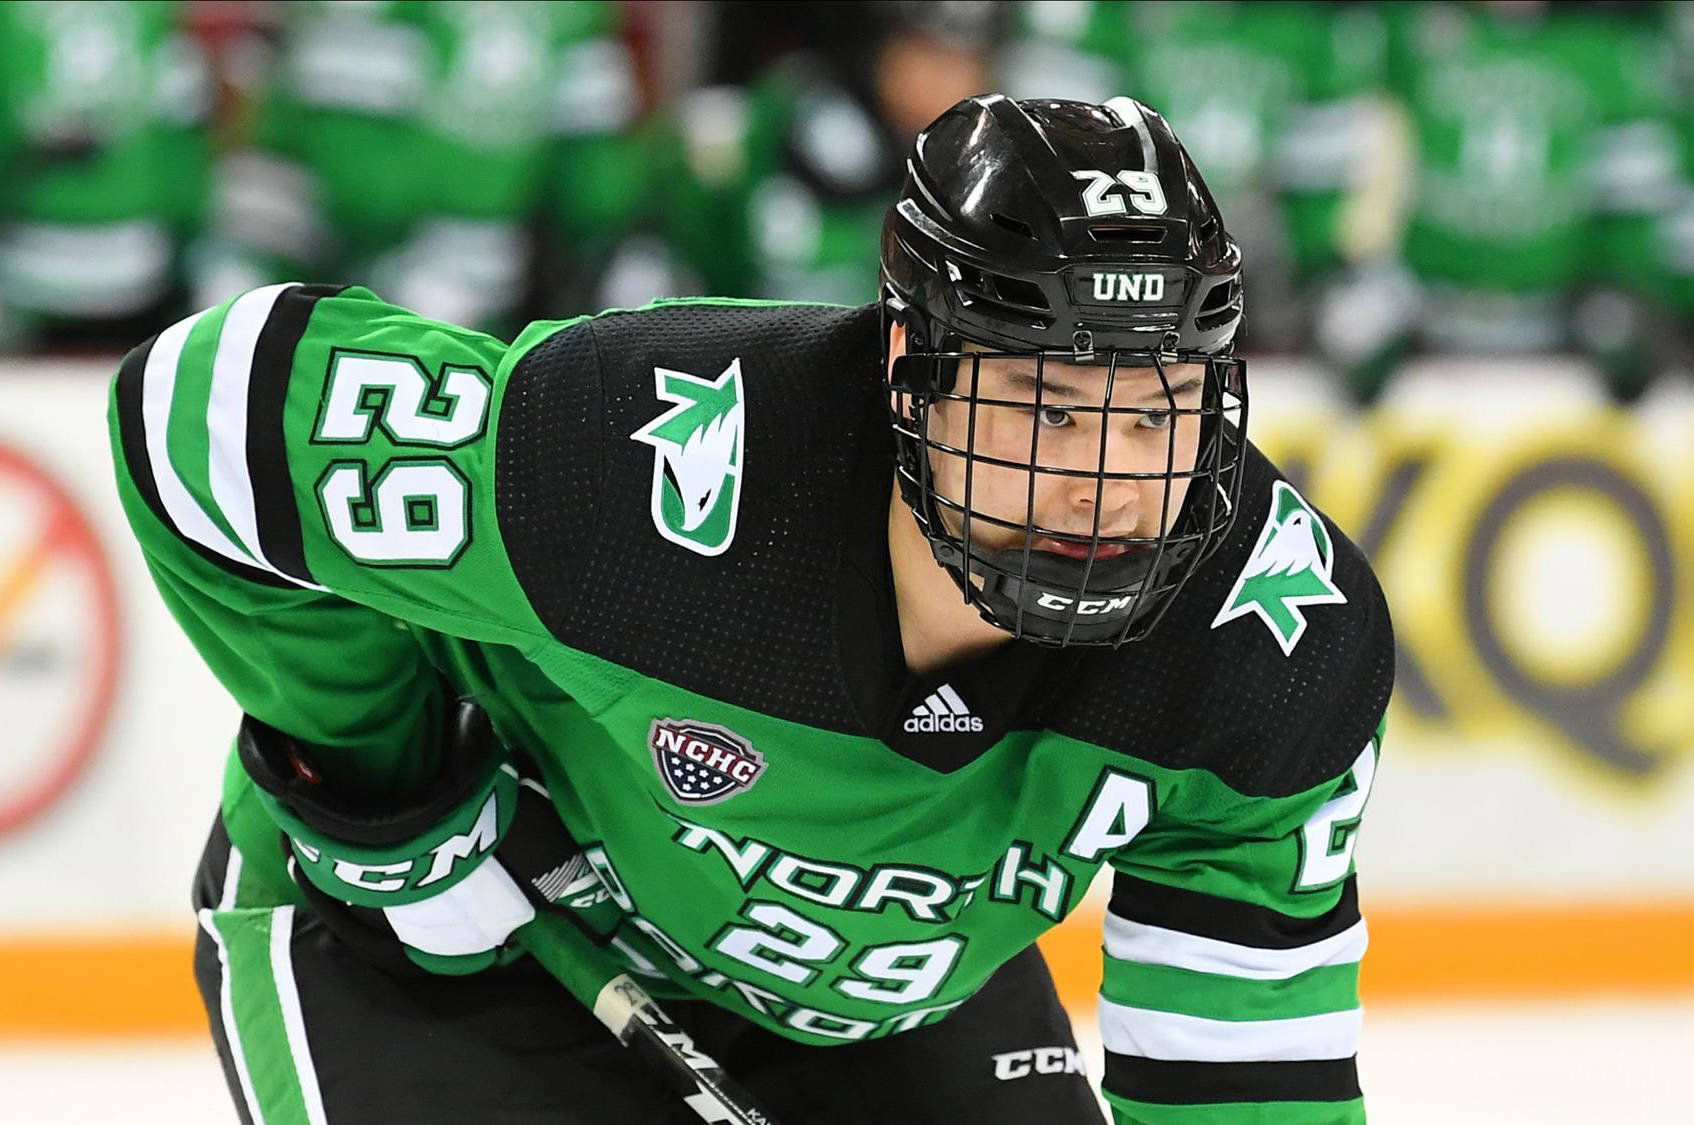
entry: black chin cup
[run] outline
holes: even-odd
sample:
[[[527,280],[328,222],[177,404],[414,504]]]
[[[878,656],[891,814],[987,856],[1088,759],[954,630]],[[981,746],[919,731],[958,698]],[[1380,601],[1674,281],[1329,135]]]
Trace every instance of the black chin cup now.
[[[1192,545],[1167,543],[1162,550],[1140,550],[1117,557],[1089,561],[1019,547],[995,552],[972,551],[968,572],[982,582],[973,599],[987,621],[1038,644],[1117,643],[1130,631],[1144,595],[1161,589],[1193,553]],[[936,559],[956,575],[962,570],[962,551],[958,543],[932,539],[932,550]]]

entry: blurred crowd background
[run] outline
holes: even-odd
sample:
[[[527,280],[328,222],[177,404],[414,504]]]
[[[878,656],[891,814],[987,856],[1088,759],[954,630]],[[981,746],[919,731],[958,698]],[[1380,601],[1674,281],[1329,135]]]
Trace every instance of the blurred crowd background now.
[[[1593,360],[1620,403],[1688,366],[1694,322],[1694,3],[1510,2],[854,2],[791,4],[752,2],[162,2],[13,0],[0,6],[0,351],[40,354],[124,349],[179,316],[259,284],[292,279],[366,283],[399,305],[506,336],[525,322],[688,293],[863,303],[876,297],[877,232],[915,130],[959,98],[977,92],[1097,100],[1127,92],[1162,111],[1185,140],[1248,255],[1248,353],[1315,355],[1358,403],[1377,399],[1409,355],[1578,353]]]

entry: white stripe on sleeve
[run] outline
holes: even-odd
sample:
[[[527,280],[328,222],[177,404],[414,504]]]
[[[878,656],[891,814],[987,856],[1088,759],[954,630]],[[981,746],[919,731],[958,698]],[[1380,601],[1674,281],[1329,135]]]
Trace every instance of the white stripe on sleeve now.
[[[1368,932],[1363,918],[1340,933],[1310,944],[1288,949],[1271,949],[1247,946],[1132,921],[1107,912],[1104,924],[1105,954],[1118,960],[1180,968],[1204,973],[1262,980],[1286,979],[1315,968],[1359,962],[1368,946]]]
[[[258,337],[278,298],[293,283],[267,286],[241,295],[231,304],[220,332],[213,365],[207,413],[210,492],[242,545],[263,567],[271,568],[258,543],[255,509],[247,460],[248,393]]]
[[[230,541],[205,512],[183,483],[170,461],[167,443],[170,413],[180,359],[188,335],[205,315],[204,311],[173,325],[160,334],[149,353],[143,373],[142,416],[146,448],[161,502],[170,518],[183,535],[222,556],[245,566],[258,567],[256,561],[240,547]]]
[[[1102,998],[1099,1003],[1099,1026],[1104,1047],[1114,1053],[1167,1061],[1230,1062],[1274,1062],[1349,1058],[1356,1054],[1363,1014],[1360,1008],[1293,1018],[1255,1021],[1227,1021],[1125,1006]]]
[[[259,541],[253,488],[248,466],[247,422],[249,389],[259,336],[281,294],[298,283],[291,282],[264,287],[242,295],[231,304],[221,329],[213,365],[207,412],[210,491],[243,548],[260,568],[297,585],[306,585],[279,571],[264,555]]]

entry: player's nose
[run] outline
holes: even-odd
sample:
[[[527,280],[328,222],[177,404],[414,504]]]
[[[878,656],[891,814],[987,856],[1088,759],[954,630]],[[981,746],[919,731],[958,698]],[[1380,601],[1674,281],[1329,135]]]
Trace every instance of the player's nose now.
[[[1071,523],[1080,522],[1086,533],[1092,533],[1097,523],[1100,536],[1130,535],[1137,522],[1144,481],[1125,477],[1109,471],[1105,474],[1093,474],[1067,478],[1066,497]]]
[[[1103,446],[1090,450],[1086,474],[1068,478],[1068,493],[1074,506],[1090,508],[1098,507],[1103,513],[1135,508],[1142,497],[1157,482],[1147,479],[1164,469],[1163,459],[1154,455],[1145,442],[1136,440],[1137,435],[1122,433],[1112,426],[1102,438]]]

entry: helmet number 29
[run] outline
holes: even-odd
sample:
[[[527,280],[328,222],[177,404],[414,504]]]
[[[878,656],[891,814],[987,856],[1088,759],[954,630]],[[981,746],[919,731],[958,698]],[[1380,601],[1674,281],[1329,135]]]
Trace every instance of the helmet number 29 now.
[[[1161,184],[1155,174],[1144,171],[1120,171],[1115,176],[1099,170],[1078,170],[1072,172],[1073,178],[1086,183],[1082,191],[1082,200],[1087,214],[1091,217],[1128,214],[1128,205],[1132,205],[1143,215],[1164,215],[1169,207]]]

